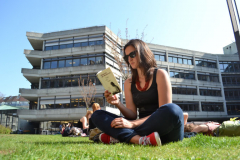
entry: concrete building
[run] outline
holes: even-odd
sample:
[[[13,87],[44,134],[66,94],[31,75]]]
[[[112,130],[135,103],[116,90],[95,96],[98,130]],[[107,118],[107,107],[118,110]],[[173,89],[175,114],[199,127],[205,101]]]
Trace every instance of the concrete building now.
[[[31,84],[31,89],[27,89],[19,88],[21,95],[30,101],[29,110],[25,111],[19,111],[19,118],[40,122],[47,121],[55,122],[66,121],[71,121],[75,122],[87,112],[80,93],[80,88],[77,83],[80,75],[84,78],[89,77],[96,82],[96,89],[97,93],[94,101],[99,103],[103,109],[119,114],[119,110],[108,105],[103,95],[104,89],[95,75],[99,71],[108,67],[112,68],[122,86],[122,81],[115,61],[111,52],[111,43],[106,43],[106,39],[113,41],[117,38],[115,34],[105,26],[91,27],[47,33],[26,32],[27,37],[34,50],[24,50],[24,54],[34,68],[30,69],[22,68],[22,74]],[[223,120],[228,119],[234,115],[240,115],[240,65],[237,54],[223,54],[219,55],[153,44],[148,44],[150,48],[153,52],[159,68],[165,69],[169,74],[171,80],[173,93],[173,102],[179,105],[185,111],[189,113],[190,120]],[[119,51],[126,40],[119,40]],[[49,128],[42,125],[40,128]]]

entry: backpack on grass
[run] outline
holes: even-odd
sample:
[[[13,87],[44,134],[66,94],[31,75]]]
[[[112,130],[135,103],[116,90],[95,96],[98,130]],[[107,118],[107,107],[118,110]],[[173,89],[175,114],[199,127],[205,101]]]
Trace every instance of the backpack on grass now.
[[[217,128],[216,132],[216,136],[220,136],[218,137],[225,136],[231,137],[236,136],[240,136],[240,120],[236,120],[232,121],[225,121]]]

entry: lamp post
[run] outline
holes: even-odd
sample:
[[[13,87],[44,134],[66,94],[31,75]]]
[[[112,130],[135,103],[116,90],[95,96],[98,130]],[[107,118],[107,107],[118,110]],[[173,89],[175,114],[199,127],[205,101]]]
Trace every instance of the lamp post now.
[[[239,17],[237,7],[235,0],[228,0],[227,1],[227,3],[228,7],[231,20],[234,34],[237,48],[239,57],[239,61],[240,59],[240,40],[239,29],[238,25],[237,20],[239,21]],[[233,5],[233,1],[234,1],[234,3],[237,15],[235,15],[234,7]]]

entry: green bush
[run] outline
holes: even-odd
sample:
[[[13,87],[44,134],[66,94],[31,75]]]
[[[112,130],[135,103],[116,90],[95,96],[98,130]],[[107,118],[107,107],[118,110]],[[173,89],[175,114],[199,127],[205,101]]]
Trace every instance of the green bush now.
[[[10,134],[12,131],[10,128],[2,126],[1,124],[0,127],[0,134]]]

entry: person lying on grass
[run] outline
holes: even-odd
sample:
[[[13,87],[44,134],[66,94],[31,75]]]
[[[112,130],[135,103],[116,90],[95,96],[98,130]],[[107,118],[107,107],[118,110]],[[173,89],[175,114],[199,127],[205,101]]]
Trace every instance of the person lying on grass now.
[[[190,132],[203,133],[204,135],[215,136],[230,136],[228,137],[236,136],[240,136],[240,121],[235,119],[239,118],[237,117],[235,118],[232,119],[234,120],[226,121],[225,121],[221,124],[217,122],[208,122],[203,124],[197,125],[193,123],[188,123],[185,125],[184,126],[184,132]]]
[[[99,140],[104,143],[110,144],[108,143],[123,142],[144,145],[150,145],[159,146],[159,145],[171,142],[179,141],[183,139],[184,131],[184,126],[183,113],[181,109],[178,105],[172,103],[172,92],[171,85],[168,73],[164,70],[158,69],[154,55],[147,45],[142,40],[136,39],[132,39],[124,46],[124,59],[131,69],[132,76],[125,81],[124,86],[126,107],[122,104],[116,95],[111,95],[111,93],[106,90],[104,95],[108,103],[116,106],[125,117],[121,117],[103,110],[98,110],[94,112],[91,118],[96,127],[105,133],[99,135]],[[139,109],[139,119],[137,119],[138,115],[137,109]]]

